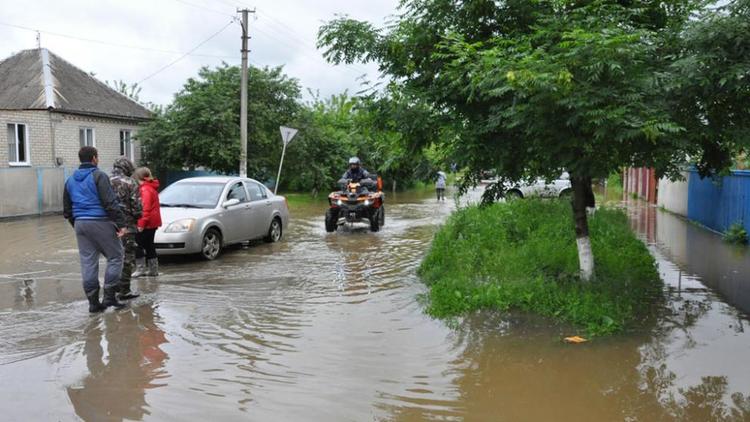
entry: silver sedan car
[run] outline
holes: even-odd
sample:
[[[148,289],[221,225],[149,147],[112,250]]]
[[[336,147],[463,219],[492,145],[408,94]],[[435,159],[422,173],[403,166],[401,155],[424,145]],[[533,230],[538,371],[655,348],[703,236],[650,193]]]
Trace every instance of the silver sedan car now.
[[[159,196],[161,207],[162,225],[155,234],[155,245],[160,255],[184,254],[199,254],[206,259],[212,260],[219,256],[225,246],[257,239],[264,239],[269,242],[278,242],[289,225],[289,213],[286,198],[275,195],[260,183],[252,179],[233,177],[218,177],[199,177],[183,179],[167,187]]]

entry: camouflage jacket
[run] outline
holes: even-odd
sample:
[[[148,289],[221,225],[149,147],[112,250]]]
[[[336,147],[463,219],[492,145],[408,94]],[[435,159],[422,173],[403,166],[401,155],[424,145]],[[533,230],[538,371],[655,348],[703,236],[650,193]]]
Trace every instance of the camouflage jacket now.
[[[142,217],[142,205],[139,187],[137,182],[131,177],[126,175],[121,169],[115,167],[110,178],[111,185],[118,199],[126,221],[128,232],[136,232],[137,221]]]

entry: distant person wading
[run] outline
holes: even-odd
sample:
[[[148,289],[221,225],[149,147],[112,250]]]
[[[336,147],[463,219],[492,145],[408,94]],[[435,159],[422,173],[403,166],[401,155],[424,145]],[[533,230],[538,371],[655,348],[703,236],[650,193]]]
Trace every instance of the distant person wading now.
[[[108,176],[97,168],[99,160],[97,149],[86,145],[79,150],[80,167],[71,177],[66,180],[64,190],[64,216],[75,229],[80,258],[83,288],[89,303],[89,313],[103,312],[108,307],[121,308],[125,306],[116,299],[123,265],[123,248],[120,240],[127,232],[125,219],[116,195],[113,190]],[[99,262],[100,255],[104,255],[108,263],[105,271],[103,299],[100,303]]]

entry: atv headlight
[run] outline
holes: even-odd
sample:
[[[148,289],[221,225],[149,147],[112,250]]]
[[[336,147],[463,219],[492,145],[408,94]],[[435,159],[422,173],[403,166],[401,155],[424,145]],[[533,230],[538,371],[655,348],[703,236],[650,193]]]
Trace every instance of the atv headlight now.
[[[369,206],[371,203],[372,202],[368,199],[367,198],[364,202],[365,207],[366,206]]]
[[[171,223],[165,228],[164,233],[183,233],[188,232],[192,230],[195,224],[196,220],[192,218],[183,219],[177,220]]]
[[[343,205],[343,201],[340,199],[339,198],[336,202],[337,205],[339,206]]]

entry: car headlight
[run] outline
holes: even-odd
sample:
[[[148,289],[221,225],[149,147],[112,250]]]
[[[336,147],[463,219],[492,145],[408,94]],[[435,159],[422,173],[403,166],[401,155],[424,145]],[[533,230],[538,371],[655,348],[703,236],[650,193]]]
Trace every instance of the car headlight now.
[[[343,201],[340,199],[338,199],[336,203],[336,204],[340,206],[343,205]]]
[[[364,202],[365,207],[366,206],[369,206],[371,203],[372,202],[368,199],[367,198]]]
[[[181,233],[190,232],[193,228],[197,219],[189,218],[187,219],[183,219],[177,220],[171,223],[165,228],[164,233]]]

